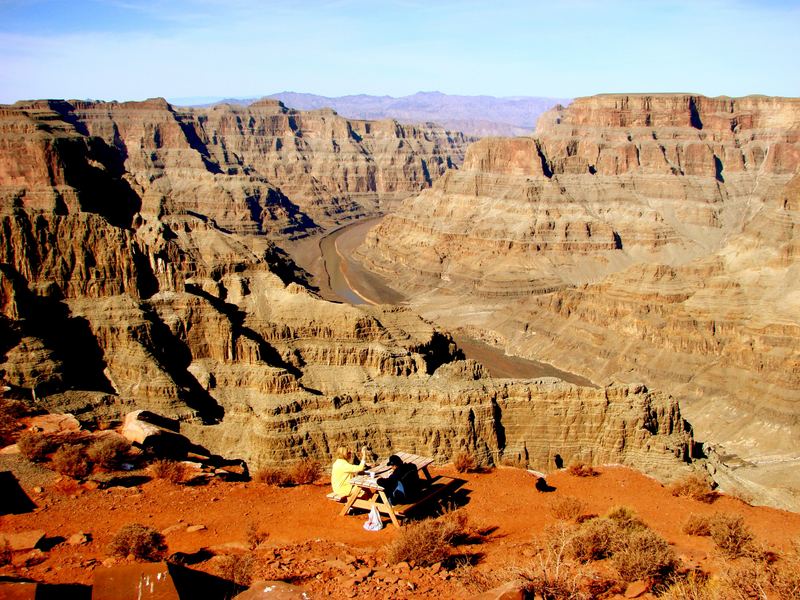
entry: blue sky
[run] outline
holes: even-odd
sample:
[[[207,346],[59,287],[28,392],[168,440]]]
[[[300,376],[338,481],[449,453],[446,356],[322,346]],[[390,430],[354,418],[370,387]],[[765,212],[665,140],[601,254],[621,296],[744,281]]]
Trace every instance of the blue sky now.
[[[0,103],[32,98],[89,98],[125,100],[152,97],[251,97],[287,90],[335,96],[356,93],[407,95],[421,90],[470,95],[572,97],[607,92],[695,92],[710,95],[762,94],[800,96],[800,0],[692,0],[496,0],[484,2],[469,0],[283,0],[279,2],[246,0],[88,0],[84,1],[0,0]]]

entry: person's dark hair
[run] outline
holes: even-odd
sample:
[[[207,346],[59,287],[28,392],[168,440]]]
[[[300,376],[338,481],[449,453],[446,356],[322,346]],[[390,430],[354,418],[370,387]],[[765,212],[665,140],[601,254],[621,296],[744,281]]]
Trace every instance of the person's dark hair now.
[[[388,458],[387,463],[388,465],[394,467],[398,467],[403,464],[403,462],[401,458],[396,455],[392,455]]]

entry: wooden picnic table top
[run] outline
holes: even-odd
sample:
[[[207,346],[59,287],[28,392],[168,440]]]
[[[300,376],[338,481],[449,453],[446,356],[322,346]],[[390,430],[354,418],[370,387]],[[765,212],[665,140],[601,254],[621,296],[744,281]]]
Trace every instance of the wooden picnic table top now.
[[[364,474],[354,476],[351,480],[351,483],[362,488],[377,489],[382,489],[377,483],[377,479],[391,472],[392,468],[387,463],[387,459],[377,465],[367,468]],[[402,452],[394,453],[405,463],[414,464],[419,472],[421,469],[429,480],[431,478],[426,468],[434,462],[433,458]]]

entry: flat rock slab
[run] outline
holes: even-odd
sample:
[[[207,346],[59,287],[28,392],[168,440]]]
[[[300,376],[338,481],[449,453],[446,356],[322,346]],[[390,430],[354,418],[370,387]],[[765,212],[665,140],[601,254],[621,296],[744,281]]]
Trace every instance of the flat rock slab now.
[[[253,584],[249,589],[234,597],[235,600],[310,600],[311,596],[303,588],[280,581],[261,581]]]
[[[45,433],[58,433],[75,432],[80,431],[81,427],[77,419],[72,414],[48,414],[44,415],[36,416],[30,418],[29,423],[31,429]]]
[[[20,582],[0,582],[0,597],[4,600],[35,600],[38,588],[38,584],[34,583]]]
[[[33,550],[37,545],[45,536],[44,530],[30,530],[18,533],[0,533],[0,545],[7,542],[13,551],[26,551]]]
[[[165,562],[159,562],[96,568],[94,575],[94,585],[92,595],[92,600],[181,600]]]

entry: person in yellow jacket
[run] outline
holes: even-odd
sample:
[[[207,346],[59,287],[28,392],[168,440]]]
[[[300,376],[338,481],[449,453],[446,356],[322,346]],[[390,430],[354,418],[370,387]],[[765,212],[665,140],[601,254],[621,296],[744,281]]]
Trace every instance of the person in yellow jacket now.
[[[331,485],[334,494],[340,497],[349,496],[352,491],[353,486],[350,482],[354,475],[364,470],[366,463],[366,455],[367,449],[365,445],[361,450],[361,459],[360,463],[356,465],[352,464],[353,454],[349,448],[339,447],[337,451],[337,458],[333,463],[331,475]]]

